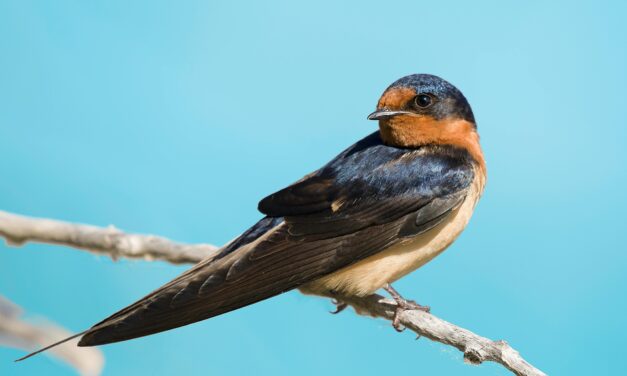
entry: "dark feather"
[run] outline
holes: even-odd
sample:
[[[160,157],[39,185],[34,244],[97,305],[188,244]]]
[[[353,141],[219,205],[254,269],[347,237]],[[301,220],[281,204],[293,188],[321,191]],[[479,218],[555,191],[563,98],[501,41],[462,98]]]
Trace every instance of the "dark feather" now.
[[[302,180],[263,199],[259,204],[259,211],[273,217],[285,217],[291,236],[302,236],[331,237],[350,233],[377,224],[389,222],[429,204],[433,199],[450,195],[467,188],[474,176],[470,158],[465,151],[452,147],[428,146],[417,149],[402,149],[384,145],[376,132],[352,146],[321,169]]]
[[[80,346],[99,345],[144,336],[206,319],[259,301],[292,289],[370,256],[396,243],[403,238],[427,231],[445,219],[448,213],[460,204],[473,177],[473,169],[467,152],[452,148],[431,146],[416,150],[400,149],[383,145],[377,132],[346,150],[326,166],[300,181],[262,200],[258,206],[266,217],[223,249],[218,257],[200,263],[174,280],[137,302],[97,324],[82,337]]]

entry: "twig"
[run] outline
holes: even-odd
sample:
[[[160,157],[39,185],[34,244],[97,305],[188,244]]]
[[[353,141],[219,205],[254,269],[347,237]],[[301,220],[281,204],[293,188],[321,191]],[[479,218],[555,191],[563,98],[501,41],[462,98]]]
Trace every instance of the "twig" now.
[[[485,361],[490,361],[500,363],[515,374],[521,376],[540,376],[545,374],[528,363],[505,341],[494,341],[452,324],[437,317],[432,314],[417,310],[408,310],[400,313],[399,318],[401,324],[418,335],[456,348],[464,353],[464,360],[471,364],[480,364]],[[379,295],[375,294],[364,298],[343,297],[337,299],[352,306],[358,314],[382,318],[392,321],[396,307],[396,303]]]
[[[17,246],[29,241],[60,244],[108,255],[115,258],[120,257],[141,258],[149,260],[157,259],[175,263],[195,263],[214,254],[217,247],[209,245],[187,245],[175,243],[167,239],[150,235],[126,234],[112,227],[106,228],[74,224],[46,219],[34,219],[0,211],[0,235],[4,237],[9,244]],[[504,341],[493,341],[447,322],[431,314],[414,310],[400,313],[400,323],[417,334],[438,342],[455,347],[464,353],[464,360],[471,364],[479,364],[485,361],[498,362],[518,376],[540,376],[545,374],[528,363],[512,348]],[[350,305],[360,314],[392,320],[396,306],[394,302],[375,294],[364,298],[344,297],[339,299]]]
[[[34,242],[58,244],[85,250],[95,253],[109,256],[115,260],[121,257],[135,259],[143,259],[148,261],[161,260],[176,264],[187,263],[194,263],[215,254],[217,247],[206,244],[190,245],[173,242],[165,238],[152,235],[130,234],[125,233],[112,226],[106,228],[47,219],[33,218],[0,211],[0,236],[4,237],[9,245],[20,246],[27,242]]]

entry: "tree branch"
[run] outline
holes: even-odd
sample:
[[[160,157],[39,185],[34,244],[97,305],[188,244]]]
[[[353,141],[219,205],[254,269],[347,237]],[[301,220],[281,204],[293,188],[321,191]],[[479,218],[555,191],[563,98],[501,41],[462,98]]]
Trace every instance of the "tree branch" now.
[[[192,245],[176,243],[162,237],[150,235],[128,234],[122,232],[113,226],[104,228],[88,225],[78,224],[48,219],[32,218],[0,211],[0,236],[4,237],[9,245],[20,246],[27,242],[52,243],[86,250],[94,253],[106,255],[116,260],[121,257],[133,259],[141,259],[149,261],[156,260],[166,261],[174,264],[189,263],[195,263],[214,254],[218,247],[207,244]]]
[[[408,329],[419,335],[456,348],[464,353],[464,359],[467,363],[478,365],[485,361],[490,361],[499,363],[515,374],[521,376],[539,376],[545,374],[528,363],[505,341],[494,341],[476,334],[466,329],[457,326],[441,319],[432,314],[417,310],[407,310],[400,313],[400,323]],[[338,298],[343,302],[352,306],[358,314],[382,318],[392,321],[395,313],[396,303],[376,294],[364,298],[348,297]]]
[[[59,244],[107,255],[115,259],[122,257],[151,260],[161,260],[173,263],[195,263],[213,255],[218,248],[211,245],[188,245],[176,243],[164,238],[150,235],[126,234],[111,226],[107,228],[76,224],[46,219],[38,219],[21,216],[0,211],[0,235],[4,237],[10,245],[18,246],[30,241]],[[545,374],[528,363],[512,348],[504,341],[493,341],[447,322],[431,314],[419,311],[408,310],[400,313],[400,323],[413,332],[437,342],[452,346],[463,352],[465,361],[471,364],[479,364],[485,361],[490,361],[499,363],[515,374],[521,376],[541,376]],[[396,304],[392,301],[375,294],[364,298],[350,297],[343,297],[339,299],[350,305],[360,314],[392,320],[394,315]]]

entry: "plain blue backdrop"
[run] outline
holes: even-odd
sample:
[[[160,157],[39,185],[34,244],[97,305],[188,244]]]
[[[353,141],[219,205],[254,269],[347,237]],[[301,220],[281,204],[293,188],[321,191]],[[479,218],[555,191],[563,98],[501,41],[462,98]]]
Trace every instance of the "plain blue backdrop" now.
[[[377,126],[365,119],[388,84],[403,75],[422,72],[440,75],[462,89],[474,108],[488,165],[488,187],[468,228],[447,252],[397,284],[399,291],[431,306],[437,315],[493,339],[505,338],[532,363],[552,375],[627,374],[624,356],[627,254],[624,247],[626,200],[627,11],[624,2],[417,1],[293,2],[47,1],[1,0],[0,11],[0,210],[105,226],[111,223],[127,231],[158,234],[187,242],[225,243],[258,219],[257,200],[312,171]],[[350,311],[333,317],[330,302],[292,292],[236,312],[162,334],[103,347],[106,358],[105,375],[295,375],[345,374],[506,375],[505,369],[492,363],[474,367],[464,364],[457,350],[393,331],[388,322],[358,317]],[[158,262],[115,261],[67,248],[47,245],[12,248],[0,245],[0,293],[24,307],[32,315],[43,315],[71,329],[81,330],[156,288],[187,268]],[[43,355],[14,365],[22,351],[1,348],[0,375],[72,375],[71,368]]]

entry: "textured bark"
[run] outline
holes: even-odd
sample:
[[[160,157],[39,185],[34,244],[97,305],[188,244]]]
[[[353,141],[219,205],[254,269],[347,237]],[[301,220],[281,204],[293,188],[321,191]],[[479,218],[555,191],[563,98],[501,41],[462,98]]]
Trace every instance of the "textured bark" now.
[[[59,244],[107,255],[115,259],[122,257],[151,260],[161,260],[173,263],[195,263],[213,255],[218,248],[209,244],[191,245],[176,243],[164,238],[150,235],[126,234],[111,226],[107,228],[68,223],[54,220],[30,218],[0,211],[0,235],[4,237],[10,245],[18,246],[30,241],[37,242]],[[432,314],[414,310],[406,310],[399,314],[400,324],[419,335],[456,348],[463,352],[465,361],[471,364],[479,364],[485,361],[497,362],[515,374],[523,376],[539,376],[545,374],[528,363],[511,347],[504,341],[494,341],[438,318]],[[338,299],[350,305],[360,314],[392,320],[396,306],[395,302],[375,294],[364,298],[342,297]]]
[[[209,257],[215,253],[217,247],[206,244],[192,245],[177,243],[158,236],[123,233],[112,225],[105,228],[93,226],[39,218],[32,218],[0,211],[0,236],[4,237],[9,245],[18,246],[26,242],[52,243],[86,250],[94,253],[106,255],[114,259],[123,258],[166,261],[174,264],[189,263],[194,263],[203,258]]]
[[[528,363],[506,342],[502,340],[494,341],[476,334],[466,329],[457,326],[428,313],[418,310],[406,310],[399,314],[400,323],[408,329],[423,337],[454,347],[463,352],[465,361],[471,364],[480,364],[485,361],[490,361],[500,363],[516,375],[527,376],[539,376],[545,374]],[[375,294],[364,298],[344,297],[339,300],[350,305],[360,314],[392,320],[396,309],[396,303],[379,295]]]

